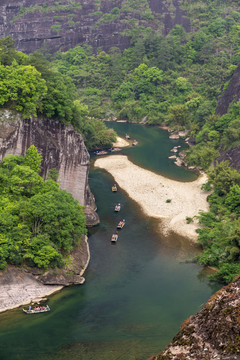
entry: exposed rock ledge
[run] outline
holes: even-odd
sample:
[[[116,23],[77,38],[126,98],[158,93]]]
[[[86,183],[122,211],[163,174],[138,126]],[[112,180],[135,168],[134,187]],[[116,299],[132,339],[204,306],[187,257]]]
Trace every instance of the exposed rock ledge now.
[[[90,253],[86,235],[81,242],[80,246],[75,249],[71,255],[72,259],[72,263],[65,269],[50,270],[42,275],[40,271],[20,268],[9,266],[4,272],[0,272],[0,312],[15,308],[24,305],[37,302],[55,292],[61,290],[65,286],[79,284],[83,284],[85,280],[83,276],[82,276],[88,265],[90,258]]]
[[[41,118],[22,119],[21,115],[12,111],[0,109],[0,162],[7,154],[19,155],[23,155],[29,146],[34,144],[43,157],[41,175],[45,178],[48,172],[52,168],[56,168],[59,173],[59,179],[60,187],[70,192],[73,196],[84,208],[86,218],[87,226],[93,226],[99,223],[99,218],[96,212],[95,200],[90,190],[88,183],[88,176],[90,164],[90,157],[83,140],[82,136],[71,126],[66,126],[56,120]],[[84,282],[82,275],[88,264],[90,255],[86,240],[81,242],[81,246],[72,253],[73,262],[65,271],[61,270],[51,271],[47,272],[43,275],[37,271],[32,272],[11,266],[2,273],[0,271],[0,312],[29,303],[35,299],[43,297],[61,289],[64,286],[75,284],[80,284]]]
[[[224,287],[213,295],[205,305],[201,311],[187,320],[182,324],[180,332],[176,335],[170,344],[157,356],[152,357],[152,360],[184,360],[188,359],[195,360],[229,360],[240,359],[240,339],[239,335],[240,331],[240,276],[234,282]]]

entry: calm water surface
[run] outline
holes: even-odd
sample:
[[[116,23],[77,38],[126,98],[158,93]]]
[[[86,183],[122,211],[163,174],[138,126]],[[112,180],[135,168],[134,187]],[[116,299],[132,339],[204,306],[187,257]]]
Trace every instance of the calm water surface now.
[[[90,173],[90,185],[96,198],[101,224],[90,231],[89,240],[92,260],[86,273],[86,284],[68,288],[52,296],[48,302],[52,309],[50,313],[28,316],[22,313],[20,309],[0,314],[0,360],[26,360],[30,359],[43,360],[143,360],[160,351],[172,338],[178,330],[181,323],[190,315],[200,310],[201,306],[218,287],[218,285],[211,285],[200,267],[194,264],[188,264],[184,262],[198,251],[184,239],[173,235],[165,239],[155,231],[155,220],[146,218],[142,214],[137,204],[130,200],[121,189],[116,193],[111,193],[112,178],[104,170],[92,169]],[[126,131],[138,139],[139,146],[122,151],[137,164],[176,179],[189,181],[195,178],[196,174],[177,167],[167,158],[173,145],[184,144],[180,141],[169,141],[167,133],[159,129],[127,124],[113,124],[122,136]],[[110,239],[120,218],[126,218],[126,227],[119,232],[119,240],[117,244],[112,245]],[[119,214],[114,214],[114,206],[118,201],[123,205]]]

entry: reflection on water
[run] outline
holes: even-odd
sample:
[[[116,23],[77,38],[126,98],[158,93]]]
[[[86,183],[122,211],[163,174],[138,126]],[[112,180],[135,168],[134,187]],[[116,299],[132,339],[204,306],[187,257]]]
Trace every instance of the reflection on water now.
[[[67,288],[51,297],[48,302],[52,312],[32,316],[23,314],[20,309],[0,314],[0,360],[26,360],[30,359],[43,360],[118,360],[143,360],[160,351],[172,338],[178,330],[181,323],[192,314],[200,310],[201,306],[219,286],[211,287],[200,266],[192,263],[186,263],[186,259],[192,258],[198,251],[195,247],[184,239],[173,234],[166,239],[158,233],[156,220],[145,218],[141,212],[139,206],[129,199],[121,189],[116,193],[111,193],[112,177],[100,169],[92,169],[89,177],[90,185],[95,195],[101,222],[98,226],[90,230],[89,235],[91,258],[84,285]],[[119,233],[119,239],[116,245],[111,244],[111,237],[120,218],[126,218],[126,225]],[[116,201],[122,204],[120,213],[114,212]],[[154,128],[144,128],[146,140],[149,132]],[[189,180],[185,174],[185,180]]]

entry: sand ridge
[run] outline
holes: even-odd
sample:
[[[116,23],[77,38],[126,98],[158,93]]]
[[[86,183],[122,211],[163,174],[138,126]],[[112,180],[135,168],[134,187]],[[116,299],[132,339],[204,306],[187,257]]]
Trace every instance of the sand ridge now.
[[[134,164],[128,160],[127,156],[121,155],[117,155],[96,159],[94,166],[104,169],[110,173],[121,188],[128,193],[129,197],[136,201],[142,208],[145,214],[150,217],[159,218],[159,226],[166,233],[173,231],[182,236],[186,237],[195,242],[197,241],[197,235],[196,230],[198,226],[196,221],[187,225],[186,217],[193,217],[199,214],[199,210],[208,211],[209,207],[206,199],[208,194],[206,191],[201,190],[202,184],[206,182],[207,178],[206,174],[200,175],[198,179],[192,182],[183,182],[172,180],[142,168]],[[168,198],[172,202],[167,202]]]

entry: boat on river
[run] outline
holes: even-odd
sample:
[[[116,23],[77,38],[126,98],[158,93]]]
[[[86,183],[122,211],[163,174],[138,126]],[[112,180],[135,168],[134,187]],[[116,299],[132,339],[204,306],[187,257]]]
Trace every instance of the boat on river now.
[[[117,242],[118,238],[118,234],[113,234],[111,240],[111,242]]]
[[[108,154],[108,152],[104,150],[100,151],[96,151],[95,154],[98,156],[104,155]]]
[[[125,223],[125,219],[124,219],[118,223],[117,228],[118,229],[122,229],[124,227]]]
[[[125,137],[128,141],[130,138],[131,137],[127,134],[126,133]]]
[[[115,147],[111,149],[111,152],[117,152],[122,150],[122,149],[118,147]]]
[[[30,306],[29,309],[23,309],[23,312],[27,314],[34,314],[46,312],[50,311],[50,308],[47,304],[46,308],[45,306],[36,307],[32,309]]]
[[[134,141],[133,139],[132,146],[136,146],[138,143],[135,139]]]
[[[112,192],[117,192],[117,187],[115,183],[112,187]]]
[[[115,210],[114,208],[115,212],[119,212],[121,208],[121,206],[119,202],[116,206],[115,204]]]

